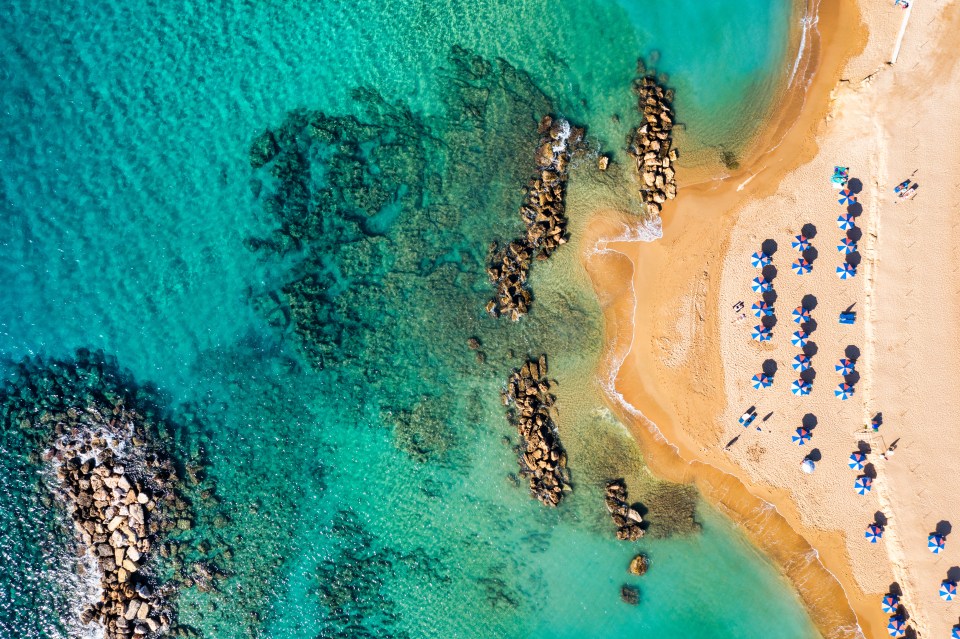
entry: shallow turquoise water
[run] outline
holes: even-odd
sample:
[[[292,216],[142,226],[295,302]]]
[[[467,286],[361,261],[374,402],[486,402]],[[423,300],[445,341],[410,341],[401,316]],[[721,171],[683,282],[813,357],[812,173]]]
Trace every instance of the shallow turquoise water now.
[[[482,271],[488,243],[516,232],[517,186],[527,177],[535,120],[551,109],[588,126],[594,140],[609,150],[621,146],[633,116],[629,86],[638,56],[659,52],[658,66],[678,89],[677,106],[689,145],[735,149],[751,133],[790,62],[786,45],[793,6],[787,1],[698,2],[448,2],[229,2],[215,8],[196,3],[13,3],[0,18],[0,353],[10,362],[30,354],[69,356],[76,348],[103,348],[142,383],[156,384],[184,429],[182,446],[207,451],[227,525],[201,524],[201,531],[234,555],[216,560],[229,574],[218,593],[184,593],[180,620],[210,636],[602,637],[645,630],[669,637],[802,637],[814,634],[790,587],[715,513],[700,511],[700,534],[632,545],[615,542],[598,495],[601,479],[622,472],[635,484],[650,483],[640,467],[619,462],[638,454],[603,410],[573,406],[580,423],[560,420],[578,489],[558,511],[546,511],[506,478],[516,469],[498,396],[503,379],[524,353],[548,352],[563,394],[597,359],[601,335],[598,308],[583,285],[541,282],[534,312],[517,327],[495,322],[481,313],[490,291]],[[265,207],[276,186],[265,170],[251,170],[249,144],[266,128],[277,128],[298,108],[356,117],[374,128],[357,135],[361,168],[391,188],[374,221],[339,212],[303,251],[250,250],[250,238],[269,238],[279,222]],[[30,476],[12,455],[2,456],[0,636],[63,636],[56,619],[51,522],[31,491]],[[290,321],[281,288],[309,273],[320,273],[336,300],[313,307],[336,332],[327,366],[311,367]],[[492,66],[485,79],[469,81],[449,55],[454,44],[469,48]],[[312,198],[330,184],[323,161],[336,145],[308,147]],[[628,578],[624,567],[639,547],[650,554],[654,568],[641,580]],[[362,85],[410,108],[411,114],[353,94]],[[634,609],[618,601],[621,583],[639,584],[642,604]],[[481,336],[487,361],[479,365],[464,341]],[[551,269],[575,268],[573,248],[559,252]],[[465,103],[483,98],[484,117],[463,117]]]

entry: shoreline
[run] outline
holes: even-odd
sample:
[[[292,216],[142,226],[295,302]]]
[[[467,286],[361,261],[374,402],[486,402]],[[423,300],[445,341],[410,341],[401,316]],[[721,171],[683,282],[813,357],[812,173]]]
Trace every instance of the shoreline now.
[[[641,444],[648,465],[658,477],[695,484],[708,502],[729,516],[746,531],[748,539],[768,555],[792,582],[824,637],[880,636],[887,622],[872,594],[862,593],[851,572],[840,533],[805,529],[789,492],[745,480],[734,465],[721,458],[704,459],[705,450],[675,422],[696,423],[706,414],[714,422],[725,406],[721,355],[708,345],[718,343],[718,321],[708,315],[717,305],[722,264],[739,209],[747,203],[773,194],[786,174],[814,158],[819,147],[815,135],[828,112],[833,93],[847,64],[866,49],[867,39],[865,28],[860,38],[842,42],[847,25],[860,23],[860,12],[854,0],[837,5],[813,4],[814,14],[803,16],[801,43],[810,35],[809,54],[796,56],[796,76],[790,79],[781,102],[751,143],[749,157],[730,175],[685,186],[662,219],[663,238],[649,244],[625,236],[638,222],[610,209],[596,211],[589,222],[581,257],[603,308],[607,333],[607,352],[599,370],[608,402]],[[690,363],[673,392],[693,399],[687,414],[673,415],[654,375],[650,352],[636,349],[636,337],[654,335],[650,328],[658,311],[655,292],[642,286],[641,276],[662,277],[669,267],[671,283],[694,283],[695,293],[678,321],[686,323],[691,338],[687,344],[659,344],[660,354]],[[661,294],[666,287],[674,298],[680,289],[657,285]],[[669,231],[683,228],[676,238]]]

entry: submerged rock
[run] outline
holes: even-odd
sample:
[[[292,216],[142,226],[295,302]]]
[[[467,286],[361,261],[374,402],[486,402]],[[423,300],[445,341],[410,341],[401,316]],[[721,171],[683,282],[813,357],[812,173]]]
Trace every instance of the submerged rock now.
[[[621,601],[630,605],[639,605],[640,593],[638,587],[627,585],[623,585],[620,591]]]

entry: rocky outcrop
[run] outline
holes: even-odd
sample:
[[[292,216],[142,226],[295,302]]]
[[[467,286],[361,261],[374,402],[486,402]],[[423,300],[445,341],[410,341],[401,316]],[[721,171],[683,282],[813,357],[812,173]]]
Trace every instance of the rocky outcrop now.
[[[617,529],[616,535],[618,539],[634,541],[644,536],[644,532],[642,528],[643,519],[639,512],[629,505],[625,482],[621,479],[609,481],[606,487],[605,496],[605,504]]]
[[[515,425],[520,436],[520,443],[517,448],[520,473],[528,478],[531,495],[548,506],[557,506],[561,500],[565,491],[570,489],[566,467],[566,454],[562,448],[557,430],[551,414],[555,399],[550,393],[550,382],[546,379],[547,369],[546,357],[542,354],[538,361],[530,360],[510,375],[504,397],[504,403],[514,409],[510,415],[511,422]]]
[[[566,121],[545,116],[541,121],[538,130],[542,136],[536,153],[537,175],[526,184],[524,202],[520,209],[520,215],[526,227],[525,235],[512,241],[505,248],[498,248],[496,244],[491,245],[491,254],[488,276],[497,288],[497,295],[487,303],[486,310],[495,317],[506,315],[515,321],[527,313],[533,298],[526,284],[532,260],[546,260],[558,247],[567,242],[565,207],[565,192],[571,151],[582,143],[584,131]]]
[[[631,561],[629,565],[629,573],[640,576],[645,574],[648,568],[648,561],[646,556],[642,554],[637,554]]]
[[[671,90],[664,90],[654,75],[645,75],[634,82],[634,90],[638,97],[638,109],[645,120],[634,132],[630,142],[629,151],[636,161],[636,166],[641,182],[640,195],[650,213],[659,213],[664,202],[676,197],[676,186],[674,164],[678,156],[676,150],[672,148],[672,134],[674,115],[671,105],[673,95]]]
[[[147,563],[162,533],[191,523],[186,514],[175,514],[177,500],[173,487],[178,478],[172,463],[150,446],[140,416],[118,404],[112,408],[92,405],[82,409],[69,409],[66,414],[56,415],[55,439],[44,455],[55,471],[54,495],[71,517],[76,540],[89,566],[93,566],[102,592],[99,600],[83,610],[79,617],[84,624],[99,623],[107,639],[125,639],[156,634],[170,628],[171,609],[163,593],[149,574]]]
[[[622,601],[630,605],[639,605],[640,593],[638,587],[627,585],[622,585],[620,593]]]

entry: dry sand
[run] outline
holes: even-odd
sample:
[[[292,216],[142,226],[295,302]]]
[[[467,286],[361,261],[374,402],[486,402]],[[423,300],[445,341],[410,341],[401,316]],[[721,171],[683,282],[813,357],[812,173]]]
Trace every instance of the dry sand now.
[[[584,260],[605,310],[610,348],[609,368],[601,372],[619,412],[632,426],[654,470],[668,478],[694,481],[708,499],[742,522],[747,534],[776,560],[795,584],[825,637],[887,637],[879,599],[895,582],[901,588],[910,624],[921,637],[947,637],[960,615],[960,599],[948,604],[937,597],[938,584],[960,565],[960,534],[948,535],[946,551],[937,557],[927,550],[927,533],[960,522],[960,502],[953,487],[960,450],[959,218],[960,200],[960,41],[960,5],[922,0],[915,1],[896,64],[889,66],[904,14],[890,3],[865,0],[821,7],[819,38],[812,38],[810,87],[794,93],[739,175],[683,189],[675,205],[664,212],[663,237],[655,242],[637,241],[636,222],[614,211],[599,211],[590,226]],[[772,342],[760,345],[749,338],[754,316],[739,321],[731,306],[742,300],[747,310],[758,297],[749,287],[757,273],[748,258],[766,240],[776,241],[776,324]],[[846,165],[862,185],[858,275],[842,282],[834,271],[844,258],[835,248],[844,234],[835,223],[841,208],[828,181],[835,163]],[[790,334],[797,328],[789,314],[807,295],[816,321],[813,390],[809,397],[793,397]],[[812,273],[798,277],[789,268],[797,255],[789,243],[806,223],[817,228],[812,243],[818,253]],[[847,459],[860,446],[870,446],[869,460],[877,477],[871,494],[856,495]],[[833,366],[845,353],[858,354],[856,394],[842,402],[832,392],[841,380]],[[772,388],[755,391],[748,382],[768,359],[777,369]],[[914,200],[896,203],[891,188],[911,174],[920,187]],[[816,425],[811,443],[799,449],[789,436],[805,420]],[[864,539],[864,528],[877,518],[887,521],[883,541],[872,546]],[[749,406],[757,406],[759,431],[738,426],[737,417]],[[816,448],[817,469],[811,476],[800,472],[801,459]],[[840,326],[837,314],[853,304],[857,324]],[[884,417],[878,434],[863,428],[877,412]],[[895,440],[899,444],[889,461],[880,456]]]

